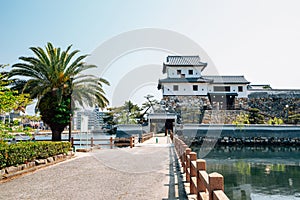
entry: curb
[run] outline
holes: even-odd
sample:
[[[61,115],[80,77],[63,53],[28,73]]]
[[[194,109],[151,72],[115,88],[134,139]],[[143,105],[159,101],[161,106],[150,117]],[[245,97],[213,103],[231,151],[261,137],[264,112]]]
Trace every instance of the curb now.
[[[4,168],[0,170],[0,184],[6,182],[23,175],[37,170],[42,168],[56,164],[65,161],[74,157],[75,156],[74,152],[71,152],[71,151],[66,154],[61,154],[57,155],[44,159],[40,159],[30,162],[16,166],[12,166]]]

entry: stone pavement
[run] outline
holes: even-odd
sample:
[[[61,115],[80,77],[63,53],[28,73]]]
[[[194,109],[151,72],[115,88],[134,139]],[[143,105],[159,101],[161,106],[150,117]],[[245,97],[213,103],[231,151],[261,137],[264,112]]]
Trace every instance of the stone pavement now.
[[[187,199],[181,177],[180,169],[173,145],[170,142],[169,137],[154,137],[142,144],[138,144],[132,149],[128,148],[108,149],[94,150],[88,153],[76,153],[76,158],[38,170],[34,172],[1,184],[0,185],[0,199],[81,199],[102,199],[135,200],[176,199]]]

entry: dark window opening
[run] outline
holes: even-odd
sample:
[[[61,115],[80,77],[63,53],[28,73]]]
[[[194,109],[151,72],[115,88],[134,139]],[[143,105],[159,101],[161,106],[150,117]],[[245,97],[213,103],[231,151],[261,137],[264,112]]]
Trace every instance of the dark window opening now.
[[[193,85],[193,91],[198,91],[198,85]]]
[[[238,92],[243,92],[243,86],[238,86]]]
[[[173,85],[173,91],[178,91],[179,90],[179,86],[177,85]]]
[[[214,91],[217,92],[230,92],[230,86],[214,86]]]
[[[191,75],[193,75],[193,70],[188,70],[188,74]]]
[[[181,70],[177,70],[177,75],[180,75],[181,74]]]

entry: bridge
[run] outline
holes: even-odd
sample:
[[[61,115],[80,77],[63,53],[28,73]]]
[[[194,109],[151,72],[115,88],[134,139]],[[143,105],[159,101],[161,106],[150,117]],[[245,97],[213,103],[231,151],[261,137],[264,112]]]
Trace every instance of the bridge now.
[[[178,158],[175,148],[170,136],[157,135],[141,143],[136,144],[133,148],[97,149],[87,153],[76,153],[75,158],[37,170],[33,172],[0,184],[0,188],[1,198],[6,199],[161,199],[197,199],[197,195],[190,194],[189,184],[183,172],[182,163]],[[176,144],[182,144],[177,139]],[[186,172],[191,170],[185,168]],[[189,161],[194,163],[194,160]]]

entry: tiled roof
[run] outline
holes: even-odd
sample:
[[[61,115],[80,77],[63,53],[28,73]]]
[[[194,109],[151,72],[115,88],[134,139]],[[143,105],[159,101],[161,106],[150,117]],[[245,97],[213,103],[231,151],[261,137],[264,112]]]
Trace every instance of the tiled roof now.
[[[244,76],[202,76],[202,78],[212,80],[214,84],[215,83],[230,84],[249,84],[250,82],[246,80]]]
[[[186,65],[191,66],[206,66],[207,64],[200,61],[200,57],[198,56],[168,56],[165,64],[168,65],[175,65],[182,66]]]

